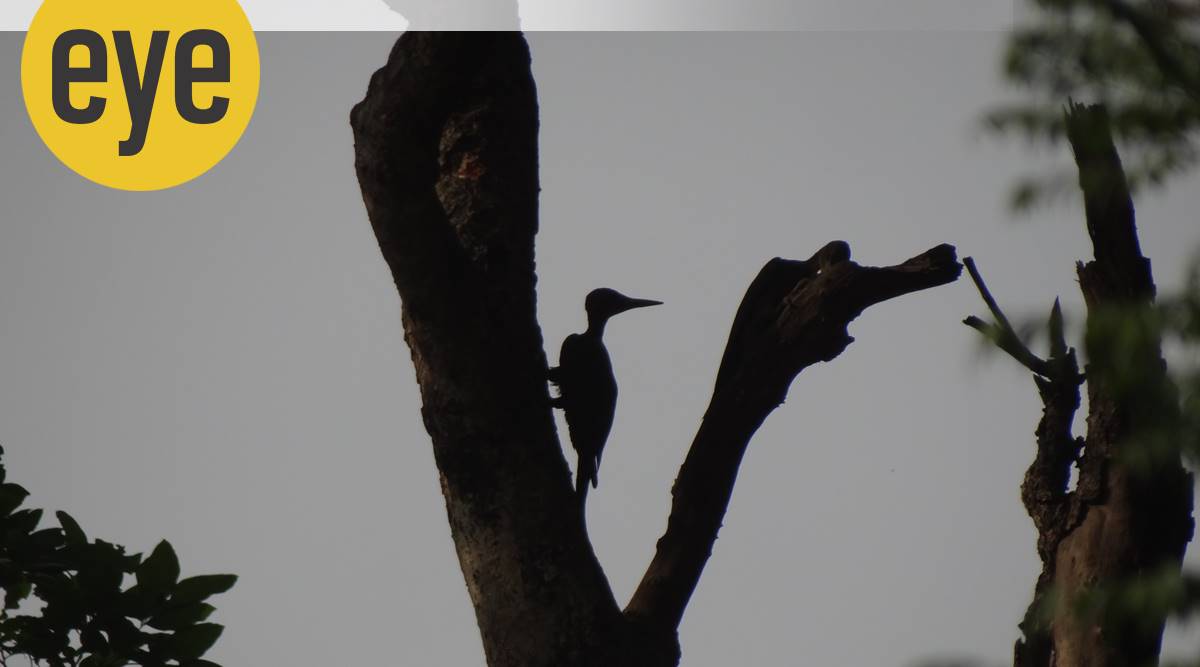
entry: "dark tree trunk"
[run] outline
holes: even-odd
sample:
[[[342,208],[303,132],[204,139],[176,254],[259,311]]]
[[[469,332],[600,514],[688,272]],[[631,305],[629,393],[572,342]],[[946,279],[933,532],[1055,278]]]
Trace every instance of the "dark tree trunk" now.
[[[952,247],[942,245],[893,268],[863,267],[849,260],[849,245],[833,241],[807,261],[771,260],[752,284],[736,317],[710,406],[675,485],[671,518],[656,555],[626,612],[620,609],[589,543],[555,429],[546,380],[547,362],[536,317],[534,239],[537,228],[537,105],[526,43],[519,33],[405,33],[371,82],[365,99],[352,112],[357,172],[366,208],[403,303],[403,323],[423,401],[422,414],[432,441],[454,543],[478,622],[488,663],[493,667],[674,666],[680,658],[676,627],[713,547],[749,439],[768,414],[780,404],[793,378],[806,366],[835,358],[852,341],[845,329],[865,308],[884,300],[953,281],[961,271]]]
[[[403,323],[423,401],[422,416],[432,440],[454,543],[476,614],[490,666],[619,664],[586,659],[605,655],[614,642],[610,634],[622,616],[578,519],[550,408],[541,335],[537,324],[533,243],[537,227],[537,104],[526,44],[519,33],[408,33],[397,42],[386,65],[373,76],[365,99],[352,110],[357,170],[367,210],[402,299]]]
[[[1051,354],[1044,362],[1025,349],[992,300],[972,264],[967,262],[998,322],[992,326],[970,317],[967,323],[990,334],[1000,346],[1032,370],[1045,409],[1037,430],[1037,452],[1021,489],[1023,501],[1038,530],[1038,551],[1044,565],[1015,650],[1015,667],[1125,667],[1157,664],[1165,618],[1139,618],[1135,623],[1104,603],[1090,610],[1077,607],[1085,595],[1106,589],[1113,591],[1146,580],[1168,568],[1178,572],[1192,531],[1192,480],[1182,467],[1178,450],[1156,451],[1145,437],[1171,421],[1176,405],[1161,352],[1161,337],[1150,328],[1114,352],[1101,330],[1113,322],[1139,323],[1152,306],[1156,294],[1149,261],[1141,254],[1131,198],[1103,106],[1070,106],[1066,118],[1068,137],[1076,158],[1094,260],[1078,265],[1079,282],[1088,310],[1087,437],[1073,437],[1071,427],[1085,379],[1079,372],[1074,351],[1066,346],[1057,304],[1051,319]],[[1075,489],[1068,490],[1070,467],[1077,462],[1079,473]]]
[[[1103,352],[1089,345],[1087,434],[1080,466],[1079,515],[1058,546],[1054,582],[1064,601],[1100,582],[1126,582],[1157,573],[1163,566],[1179,570],[1192,530],[1192,481],[1181,465],[1179,454],[1151,457],[1142,468],[1132,464],[1133,448],[1148,448],[1152,445],[1133,436],[1150,432],[1154,425],[1145,422],[1175,397],[1160,395],[1168,385],[1160,338],[1154,336],[1125,352],[1148,377],[1138,379],[1136,393],[1115,387],[1117,374]],[[1079,280],[1092,324],[1112,312],[1119,318],[1147,310],[1156,295],[1149,261],[1140,252],[1132,202],[1104,107],[1073,107],[1067,115],[1068,134],[1076,159],[1095,259],[1078,267]],[[1101,619],[1081,620],[1061,608],[1052,629],[1057,664],[1102,667],[1154,664],[1159,656],[1164,618],[1141,629],[1133,625],[1117,628]]]

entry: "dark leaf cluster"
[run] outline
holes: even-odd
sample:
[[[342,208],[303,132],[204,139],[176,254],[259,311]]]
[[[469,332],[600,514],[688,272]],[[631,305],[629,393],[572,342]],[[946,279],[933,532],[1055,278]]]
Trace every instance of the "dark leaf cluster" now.
[[[123,667],[130,664],[146,667],[220,667],[202,657],[223,633],[222,625],[205,622],[215,609],[206,599],[229,590],[237,580],[235,575],[204,575],[180,579],[180,565],[172,546],[164,540],[147,556],[126,553],[125,548],[99,539],[90,540],[76,521],[64,512],[56,512],[58,527],[40,527],[43,510],[21,508],[29,493],[19,485],[7,481],[4,466],[0,462],[0,587],[5,595],[0,616],[0,666],[16,655],[50,667]]]
[[[991,110],[985,117],[985,125],[994,131],[1019,134],[1042,143],[1057,144],[1066,138],[1062,105],[1070,99],[1103,104],[1109,112],[1113,133],[1120,146],[1131,191],[1163,184],[1167,178],[1194,165],[1200,157],[1195,135],[1200,126],[1200,7],[1191,0],[1032,0],[1033,18],[1011,31],[1004,59],[1004,73],[1008,80],[1034,94],[1025,102]],[[1023,180],[1012,191],[1011,202],[1015,208],[1024,209],[1051,196],[1069,192],[1072,179],[1043,176]]]
[[[1160,299],[1154,306],[1142,308],[1114,308],[1095,313],[1089,318],[1085,334],[1089,376],[1107,383],[1121,402],[1131,406],[1138,419],[1133,432],[1131,446],[1123,448],[1121,454],[1139,470],[1154,470],[1159,460],[1182,457],[1200,467],[1200,364],[1200,265],[1197,261],[1183,291]],[[1159,340],[1173,353],[1168,374],[1158,372],[1161,366],[1156,348]]]

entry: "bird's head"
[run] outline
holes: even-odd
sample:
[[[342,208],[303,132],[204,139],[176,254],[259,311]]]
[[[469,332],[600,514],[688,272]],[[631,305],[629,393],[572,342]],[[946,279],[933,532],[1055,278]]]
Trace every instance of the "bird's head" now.
[[[612,316],[631,309],[656,305],[660,305],[662,302],[653,300],[628,297],[610,288],[599,288],[590,292],[585,299],[585,309],[588,315],[589,321],[603,322]]]

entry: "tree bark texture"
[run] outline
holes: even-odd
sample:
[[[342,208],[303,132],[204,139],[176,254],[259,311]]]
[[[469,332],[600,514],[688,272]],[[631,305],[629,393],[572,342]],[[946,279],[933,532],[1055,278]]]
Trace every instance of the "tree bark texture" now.
[[[1117,381],[1107,369],[1089,369],[1087,434],[1080,465],[1077,499],[1083,506],[1057,548],[1054,580],[1061,599],[1066,601],[1100,582],[1137,580],[1166,566],[1178,570],[1193,530],[1191,477],[1184,471],[1178,453],[1168,460],[1156,460],[1148,470],[1138,470],[1129,463],[1129,448],[1147,446],[1132,437],[1154,427],[1144,422],[1149,414],[1112,385]],[[1079,265],[1077,273],[1090,318],[1102,317],[1107,312],[1133,312],[1150,307],[1156,294],[1149,260],[1141,254],[1132,201],[1104,107],[1073,106],[1067,113],[1068,134],[1079,171],[1088,231],[1093,245],[1094,260]],[[1115,628],[1101,620],[1083,621],[1067,610],[1058,611],[1053,629],[1056,665],[1104,667],[1156,664],[1160,650],[1163,622],[1141,629],[1134,627]],[[1160,339],[1129,352],[1137,365],[1153,374],[1148,389],[1167,385]]]
[[[552,417],[543,342],[536,318],[534,239],[537,229],[537,102],[526,43],[519,33],[409,33],[404,34],[352,113],[356,168],[367,212],[402,300],[402,319],[421,394],[423,420],[432,442],[454,544],[476,614],[488,663],[493,667],[674,666],[680,659],[676,627],[711,552],[750,436],[784,397],[793,378],[806,366],[835,358],[851,341],[845,327],[871,304],[955,280],[961,269],[950,246],[939,246],[895,267],[874,268],[853,263],[847,243],[833,241],[806,261],[770,260],[750,287],[734,321],[710,406],[674,486],[671,516],[655,556],[626,611],[619,608],[589,542]]]
[[[1146,457],[1144,436],[1174,401],[1157,333],[1122,348],[1123,363],[1138,373],[1135,390],[1126,386],[1131,379],[1113,371],[1096,330],[1107,317],[1133,322],[1152,307],[1156,293],[1149,260],[1141,254],[1132,201],[1104,107],[1073,105],[1066,111],[1068,138],[1075,155],[1094,258],[1077,266],[1080,287],[1088,310],[1087,436],[1075,437],[1071,429],[1085,377],[1079,373],[1074,350],[1066,347],[1057,303],[1051,318],[1051,355],[1044,361],[1005,345],[1016,339],[978,277],[977,282],[999,323],[988,329],[969,317],[967,323],[991,334],[1000,346],[1032,370],[1044,409],[1036,432],[1037,450],[1022,486],[1022,500],[1038,531],[1038,552],[1044,565],[1013,656],[1016,667],[1121,667],[1157,664],[1165,618],[1144,618],[1136,623],[1114,616],[1112,608],[1080,608],[1085,595],[1146,580],[1168,568],[1179,571],[1186,546],[1192,535],[1192,479],[1182,467],[1178,451]],[[1079,466],[1075,489],[1067,487],[1072,464]]]
[[[373,75],[365,99],[352,110],[357,172],[370,220],[403,302],[402,319],[423,401],[422,416],[432,441],[454,543],[474,608],[490,666],[583,665],[612,643],[605,631],[620,620],[619,610],[578,519],[550,408],[545,375],[547,364],[536,319],[533,241],[537,228],[537,106],[527,47],[518,33],[409,33],[399,39],[385,66]]]

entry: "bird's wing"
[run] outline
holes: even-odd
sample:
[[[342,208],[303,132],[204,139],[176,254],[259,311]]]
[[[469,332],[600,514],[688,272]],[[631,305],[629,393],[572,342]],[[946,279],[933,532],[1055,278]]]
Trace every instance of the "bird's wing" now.
[[[580,345],[583,338],[578,334],[570,334],[564,340],[560,349],[559,366],[549,368],[548,378],[560,391],[564,397],[567,393],[572,382],[570,369],[579,367],[581,355]]]
[[[592,478],[612,425],[616,398],[616,387],[607,353],[599,342],[574,333],[565,339],[561,350],[556,382],[561,392],[560,404],[564,410],[572,445],[582,458],[594,463],[591,467]]]

